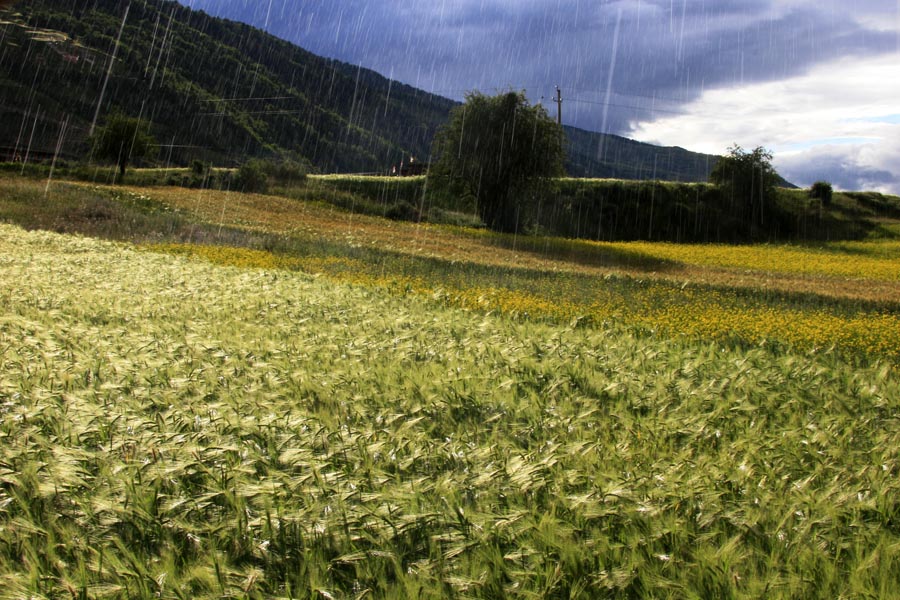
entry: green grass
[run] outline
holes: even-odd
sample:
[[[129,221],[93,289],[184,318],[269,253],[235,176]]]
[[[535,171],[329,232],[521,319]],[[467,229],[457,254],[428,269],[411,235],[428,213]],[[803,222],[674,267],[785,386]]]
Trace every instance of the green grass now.
[[[887,364],[853,368],[832,354],[805,355],[657,337],[612,324],[589,329],[509,320],[279,271],[224,268],[87,239],[3,227],[0,264],[6,285],[0,293],[0,597],[180,598],[361,597],[737,598],[896,597],[900,587],[899,378]]]
[[[167,252],[207,257],[219,263],[284,268],[324,275],[338,281],[386,288],[398,293],[440,298],[443,303],[486,311],[498,310],[520,318],[565,323],[577,318],[587,322],[623,321],[652,330],[748,345],[791,345],[796,351],[829,349],[842,353],[847,360],[867,364],[874,360],[898,360],[897,316],[900,312],[895,284],[878,280],[864,286],[843,278],[792,276],[777,286],[747,284],[743,275],[706,279],[705,271],[688,266],[688,262],[711,258],[721,262],[728,251],[738,250],[738,267],[757,254],[755,270],[767,261],[793,265],[814,258],[825,267],[842,258],[845,266],[863,255],[879,259],[874,266],[891,272],[897,243],[847,242],[829,244],[825,251],[791,248],[634,245],[599,245],[579,240],[494,234],[483,230],[436,228],[422,232],[393,228],[388,241],[369,242],[364,230],[346,239],[347,214],[319,205],[296,205],[297,210],[328,217],[314,228],[314,235],[259,231],[253,219],[267,219],[266,207],[274,201],[266,196],[216,195],[208,190],[185,190],[177,209],[156,199],[161,190],[56,183],[46,195],[46,186],[19,179],[0,180],[0,216],[26,227],[139,242]],[[527,261],[537,259],[531,266],[451,259],[443,255],[427,256],[406,250],[408,238],[422,235],[443,241],[434,248],[438,252],[474,243],[467,255],[510,252]],[[206,218],[218,220],[225,211],[238,218],[212,224],[190,209],[202,198],[215,198],[215,208]],[[220,252],[209,245],[224,249],[238,247],[269,252],[264,256],[231,251]],[[239,212],[238,200],[259,210]],[[293,202],[283,202],[279,210],[294,211]],[[676,259],[664,259],[665,252],[676,252]],[[863,276],[865,266],[866,262],[852,276]],[[371,221],[376,230],[387,222]],[[754,279],[772,276],[761,271]],[[599,272],[580,269],[612,269]]]
[[[338,175],[310,175],[301,181],[288,184],[271,178],[268,193],[307,202],[321,202],[355,213],[401,220],[483,228],[483,223],[473,214],[472,207],[433,193],[426,194],[426,177],[393,177]],[[215,168],[200,174],[186,168],[130,168],[123,179],[118,178],[117,169],[113,166],[69,164],[64,162],[53,170],[54,181],[81,181],[105,186],[115,184],[142,187],[170,186],[221,191],[233,188],[235,169]],[[20,176],[35,180],[47,180],[50,176],[50,166],[45,164],[0,163],[0,175],[8,179]]]
[[[753,232],[735,217],[735,208],[722,200],[710,185],[673,182],[562,178],[555,183],[550,193],[527,208],[522,230],[561,237],[603,241],[632,240],[733,243],[754,241],[789,241],[793,243],[819,243],[823,241],[898,238],[895,220],[900,218],[900,198],[872,192],[837,192],[829,207],[809,197],[808,190],[778,189],[774,210],[765,229]],[[350,212],[398,220],[483,228],[472,199],[454,198],[438,190],[425,176],[399,177],[343,175],[312,175],[289,185],[270,178],[268,193],[307,202],[324,202]],[[122,183],[133,186],[175,186],[226,191],[234,187],[234,169],[215,168],[201,175],[184,168],[131,168]],[[104,185],[115,183],[116,171],[114,167],[63,163],[54,170],[55,180],[76,180]],[[50,165],[0,163],[0,173],[47,179]]]
[[[485,226],[475,214],[472,207],[428,190],[427,180],[425,176],[407,177],[341,175],[309,175],[303,183],[286,187],[275,184],[269,190],[272,194],[305,202],[325,203],[353,213],[386,218],[401,221],[424,222],[476,228]]]

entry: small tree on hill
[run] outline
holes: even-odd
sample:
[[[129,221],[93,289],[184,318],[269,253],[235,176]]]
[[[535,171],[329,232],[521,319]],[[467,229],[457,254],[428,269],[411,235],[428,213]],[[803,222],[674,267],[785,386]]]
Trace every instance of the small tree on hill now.
[[[435,142],[436,161],[430,172],[439,185],[454,193],[474,197],[479,215],[487,226],[495,230],[509,232],[517,230],[523,205],[549,179],[563,174],[563,132],[542,106],[531,106],[522,92],[508,92],[491,98],[475,91],[467,95],[465,103],[453,110],[450,121],[439,133]]]
[[[748,153],[737,144],[729,149],[729,154],[719,159],[710,175],[710,182],[716,185],[738,217],[748,220],[752,226],[760,226],[765,224],[765,216],[768,210],[774,208],[775,190],[779,177],[771,163],[773,157],[771,152],[762,147],[758,147]]]
[[[108,118],[106,125],[96,132],[93,139],[93,153],[96,158],[111,160],[118,166],[120,177],[124,177],[128,164],[137,159],[148,156],[155,150],[156,144],[154,138],[147,132],[148,124],[136,118],[130,118],[120,114],[114,114]]]
[[[829,182],[823,181],[816,181],[811,187],[809,194],[810,198],[821,200],[823,206],[827,206],[831,204],[833,197],[833,187]]]

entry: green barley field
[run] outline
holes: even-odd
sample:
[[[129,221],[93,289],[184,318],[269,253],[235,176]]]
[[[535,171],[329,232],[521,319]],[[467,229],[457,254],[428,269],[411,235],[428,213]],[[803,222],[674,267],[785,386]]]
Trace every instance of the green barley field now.
[[[288,270],[220,266],[187,256],[151,253],[129,245],[0,224],[0,598],[897,598],[900,593],[900,380],[891,360],[844,361],[838,354],[662,334],[610,320],[591,324],[518,319]]]

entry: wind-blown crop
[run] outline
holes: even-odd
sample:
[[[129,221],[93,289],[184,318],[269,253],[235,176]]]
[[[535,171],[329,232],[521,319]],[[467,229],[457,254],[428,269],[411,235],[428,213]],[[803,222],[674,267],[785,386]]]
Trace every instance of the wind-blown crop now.
[[[333,597],[891,597],[900,587],[900,488],[898,471],[900,381],[891,366],[850,367],[833,356],[807,356],[638,334],[614,323],[586,329],[506,319],[277,270],[224,267],[90,240],[21,230],[0,225],[0,513],[0,597],[322,598]]]

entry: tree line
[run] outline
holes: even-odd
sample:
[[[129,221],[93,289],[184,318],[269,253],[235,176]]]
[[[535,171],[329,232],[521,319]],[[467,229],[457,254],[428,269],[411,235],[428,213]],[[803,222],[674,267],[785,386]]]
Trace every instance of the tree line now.
[[[437,159],[431,173],[432,185],[474,205],[486,226],[501,232],[535,231],[568,236],[601,239],[658,239],[680,241],[726,241],[771,239],[790,235],[794,224],[778,202],[777,185],[783,181],[772,165],[773,154],[761,146],[748,151],[735,144],[716,162],[706,186],[654,182],[604,186],[602,194],[592,193],[589,186],[560,182],[565,156],[565,133],[541,105],[532,106],[523,92],[509,92],[491,97],[475,92],[468,94],[465,103],[452,111],[450,121],[438,134],[434,147]],[[809,194],[826,204],[831,201],[831,185],[818,181]]]
[[[597,186],[589,180],[564,180],[565,133],[541,105],[531,105],[523,92],[509,92],[493,96],[472,92],[461,105],[453,109],[449,122],[439,131],[434,142],[434,161],[428,177],[429,194],[443,199],[442,206],[472,211],[489,229],[511,233],[539,233],[600,240],[633,239],[680,241],[745,241],[789,238],[807,226],[785,211],[778,201],[777,185],[781,179],[772,165],[772,154],[761,146],[748,151],[735,144],[715,165],[708,184],[609,181]],[[118,114],[111,117],[94,138],[93,157],[116,162],[122,175],[130,161],[151,153],[154,147],[144,122]],[[299,183],[312,166],[301,161],[276,163],[250,159],[229,182],[241,191],[265,191],[268,179],[290,180],[277,174],[288,170]],[[808,194],[825,205],[831,203],[832,189],[828,182],[817,182]],[[410,206],[408,211],[393,211],[402,218],[423,218],[416,206]]]

